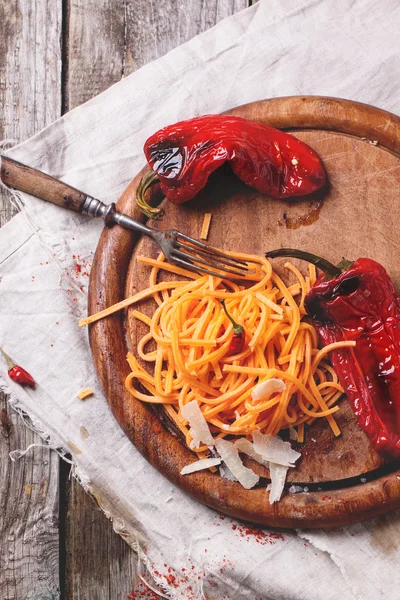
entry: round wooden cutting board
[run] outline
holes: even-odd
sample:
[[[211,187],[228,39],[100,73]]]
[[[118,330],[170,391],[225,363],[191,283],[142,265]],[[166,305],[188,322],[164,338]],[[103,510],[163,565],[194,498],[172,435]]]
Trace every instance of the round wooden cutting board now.
[[[400,291],[399,241],[400,237],[400,118],[382,110],[350,101],[320,97],[288,97],[257,102],[233,109],[229,113],[288,130],[315,149],[323,160],[330,183],[322,193],[295,201],[282,201],[263,196],[245,186],[224,168],[211,177],[207,186],[194,200],[180,206],[165,202],[166,218],[152,226],[166,229],[173,227],[199,238],[204,212],[212,212],[212,221],[208,243],[217,247],[262,255],[268,250],[286,246],[313,252],[335,263],[342,258],[371,257],[383,264]],[[293,494],[286,490],[280,502],[270,505],[265,488],[268,483],[268,472],[254,462],[250,465],[262,476],[259,487],[249,490],[208,471],[181,476],[179,471],[194,458],[162,411],[133,399],[125,389],[124,381],[130,370],[125,359],[128,349],[134,353],[138,339],[143,335],[142,325],[132,318],[128,310],[95,323],[90,329],[90,341],[95,364],[111,409],[126,434],[145,457],[164,475],[186,492],[217,510],[242,519],[266,525],[293,528],[338,526],[368,519],[400,507],[400,464],[383,462],[370,446],[367,438],[358,425],[346,400],[342,400],[337,416],[342,435],[335,439],[324,418],[306,430],[306,443],[298,447],[302,454],[297,468],[289,470],[288,487],[295,482],[308,490]],[[148,267],[136,263],[136,255],[157,256],[158,248],[151,242],[117,226],[103,231],[92,268],[89,299],[89,314],[99,311],[148,286]],[[118,210],[142,221],[134,201],[140,173],[123,194],[117,206]],[[282,271],[282,262],[276,260],[273,267]],[[152,310],[150,304],[141,309]]]

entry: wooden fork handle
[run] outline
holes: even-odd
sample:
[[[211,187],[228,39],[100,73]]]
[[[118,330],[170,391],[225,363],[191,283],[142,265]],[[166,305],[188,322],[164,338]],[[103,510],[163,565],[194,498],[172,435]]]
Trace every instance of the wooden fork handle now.
[[[1,156],[1,166],[0,177],[4,184],[19,191],[25,192],[46,201],[76,212],[81,212],[84,204],[88,196],[82,192],[40,171],[27,166],[10,158],[5,156]]]

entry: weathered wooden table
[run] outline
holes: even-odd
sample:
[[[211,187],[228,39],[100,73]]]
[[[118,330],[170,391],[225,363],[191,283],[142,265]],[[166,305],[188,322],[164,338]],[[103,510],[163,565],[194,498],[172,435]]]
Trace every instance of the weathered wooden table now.
[[[251,0],[112,0],[1,0],[0,5],[0,139],[25,140],[69,110],[83,103],[132,72],[213,25],[220,20],[252,4]],[[7,398],[0,396],[1,408],[8,410],[12,423],[11,434],[0,427],[0,600],[113,600],[124,599],[142,584],[138,580],[136,555],[119,536],[114,533],[110,523],[75,480],[69,478],[69,465],[59,459],[57,454],[42,447],[36,447],[18,462],[12,463],[8,456],[9,452],[41,441],[7,405]],[[5,224],[16,212],[5,193],[0,188],[0,225]],[[152,593],[142,597],[157,598]]]

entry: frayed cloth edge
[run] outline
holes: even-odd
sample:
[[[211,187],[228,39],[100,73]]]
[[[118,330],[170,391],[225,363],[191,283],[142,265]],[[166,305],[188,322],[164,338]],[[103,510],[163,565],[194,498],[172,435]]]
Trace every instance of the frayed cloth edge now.
[[[320,543],[313,538],[311,533],[303,530],[296,530],[297,535],[301,538],[306,540],[313,546],[318,550],[324,552],[328,555],[339,570],[345,582],[348,586],[350,591],[354,597],[355,600],[366,600],[360,593],[358,589],[354,586],[354,582],[351,581],[345,567],[338,558],[335,553],[328,550]]]
[[[107,502],[99,494],[84,469],[78,466],[70,449],[65,447],[43,424],[38,418],[29,411],[4,379],[0,377],[0,390],[7,396],[8,404],[20,417],[24,425],[34,432],[43,440],[43,444],[34,443],[23,449],[16,449],[10,453],[10,460],[21,460],[33,447],[45,447],[56,452],[60,458],[71,465],[71,475],[96,502],[103,514],[111,521],[114,532],[124,539],[127,543],[138,556],[138,578],[151,589],[156,588],[159,595],[170,600],[179,600],[183,597],[178,595],[175,589],[168,585],[163,578],[156,575],[151,561],[141,546],[140,535],[132,528],[126,526],[126,522],[114,513]],[[153,581],[148,582],[141,572],[142,565],[146,570],[146,577],[151,576]],[[200,591],[198,596],[192,600],[204,600],[204,594]],[[73,458],[69,459],[67,455]]]

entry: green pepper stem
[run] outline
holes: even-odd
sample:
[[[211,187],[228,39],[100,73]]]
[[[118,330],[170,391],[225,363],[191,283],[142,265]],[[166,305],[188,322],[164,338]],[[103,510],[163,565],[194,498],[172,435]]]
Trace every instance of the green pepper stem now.
[[[15,367],[16,366],[17,366],[16,364],[6,352],[1,348],[0,347],[0,351],[3,355],[7,362],[8,367],[8,371],[9,371]]]
[[[339,276],[344,271],[338,266],[336,266],[325,259],[311,253],[296,249],[286,248],[276,250],[267,252],[265,256],[268,258],[283,257],[291,257],[304,260],[313,264],[324,272],[328,280],[329,279],[333,279]]]
[[[235,335],[240,335],[244,330],[243,326],[237,323],[232,317],[227,310],[226,306],[225,305],[225,300],[221,300],[221,303],[226,314],[228,318],[231,322],[233,326],[233,330]]]
[[[155,172],[150,170],[145,173],[141,179],[138,185],[136,192],[136,203],[139,208],[147,217],[152,219],[157,220],[161,219],[164,215],[164,210],[160,208],[153,207],[146,202],[145,198],[145,194],[148,189],[154,185],[159,182],[159,178]]]

